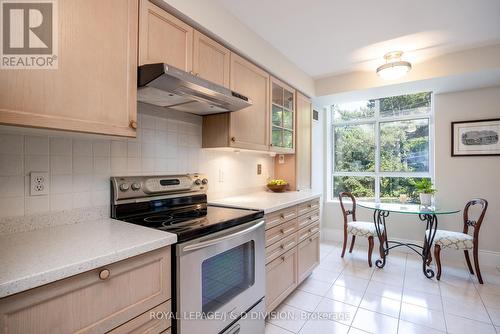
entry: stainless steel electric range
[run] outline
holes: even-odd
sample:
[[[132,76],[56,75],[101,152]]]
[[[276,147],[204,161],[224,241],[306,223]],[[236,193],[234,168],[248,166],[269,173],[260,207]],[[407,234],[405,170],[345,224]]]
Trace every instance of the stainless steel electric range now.
[[[116,219],[148,227],[175,233],[179,243],[173,247],[172,266],[172,289],[174,293],[172,307],[176,318],[173,322],[174,333],[183,334],[249,333],[256,334],[264,332],[265,258],[265,229],[262,211],[227,208],[207,205],[207,194],[208,180],[201,174],[188,174],[184,175],[158,176],[111,177],[111,216]]]

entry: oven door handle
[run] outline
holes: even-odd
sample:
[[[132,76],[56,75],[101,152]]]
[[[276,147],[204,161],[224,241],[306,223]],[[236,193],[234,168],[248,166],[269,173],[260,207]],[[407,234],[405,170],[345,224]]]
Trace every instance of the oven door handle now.
[[[223,241],[235,238],[251,232],[257,229],[266,223],[263,220],[258,223],[252,226],[240,231],[219,237],[211,239],[194,244],[185,246],[183,249],[183,252],[187,252],[196,250],[214,245]]]

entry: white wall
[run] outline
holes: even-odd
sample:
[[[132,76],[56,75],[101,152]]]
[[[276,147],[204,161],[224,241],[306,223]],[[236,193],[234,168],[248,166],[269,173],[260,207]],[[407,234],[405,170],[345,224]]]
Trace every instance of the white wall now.
[[[265,185],[267,176],[272,176],[274,167],[274,159],[265,154],[208,151],[201,149],[201,117],[180,113],[164,111],[160,113],[149,110],[138,115],[138,137],[133,139],[11,127],[0,127],[0,183],[2,187],[0,194],[0,217],[18,216],[102,206],[109,206],[109,176],[114,175],[145,175],[201,172],[206,173],[210,181],[208,198],[261,189]],[[29,171],[40,171],[49,172],[49,196],[29,196]],[[257,163],[262,164],[263,175],[257,175]],[[224,179],[219,179],[219,169]]]
[[[489,118],[500,118],[500,86],[497,87],[435,95],[435,179],[438,192],[436,198],[437,202],[443,206],[463,209],[467,201],[475,197],[482,197],[488,200],[490,205],[480,235],[480,249],[495,252],[500,252],[500,223],[500,157],[451,157],[451,122],[456,121]],[[412,240],[423,240],[424,225],[415,216],[393,214],[388,217],[388,234],[393,238]],[[338,202],[328,202],[324,204],[323,221],[326,237],[339,239],[343,226],[342,214]],[[439,217],[439,228],[460,231],[463,226],[461,213],[456,215]],[[358,220],[373,220],[371,211],[358,207]],[[325,176],[329,175],[327,170]]]

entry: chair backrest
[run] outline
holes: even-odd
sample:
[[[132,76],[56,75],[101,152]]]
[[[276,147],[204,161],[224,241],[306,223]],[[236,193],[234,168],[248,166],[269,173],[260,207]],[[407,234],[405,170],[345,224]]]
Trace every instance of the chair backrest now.
[[[467,234],[469,227],[474,228],[474,239],[477,239],[482,222],[486,212],[488,206],[488,202],[484,199],[479,198],[477,199],[473,199],[467,203],[464,209],[463,216],[464,225],[463,232]],[[476,219],[471,218],[470,210],[476,206],[480,206],[481,211],[478,218]]]
[[[352,214],[352,221],[356,221],[356,200],[354,196],[349,192],[340,192],[339,195],[339,199],[344,218],[344,225],[347,226],[348,220],[348,216]],[[350,198],[352,205],[351,209],[346,208],[345,204],[344,203],[344,198]]]

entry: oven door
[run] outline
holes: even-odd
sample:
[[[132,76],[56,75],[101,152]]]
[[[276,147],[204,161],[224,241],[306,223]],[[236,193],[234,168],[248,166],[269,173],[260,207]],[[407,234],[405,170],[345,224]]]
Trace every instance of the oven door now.
[[[265,221],[258,220],[177,245],[176,272],[176,278],[177,334],[183,334],[202,333],[207,334],[214,334],[219,333],[234,322],[237,316],[248,310],[263,298],[265,294],[265,244]]]

